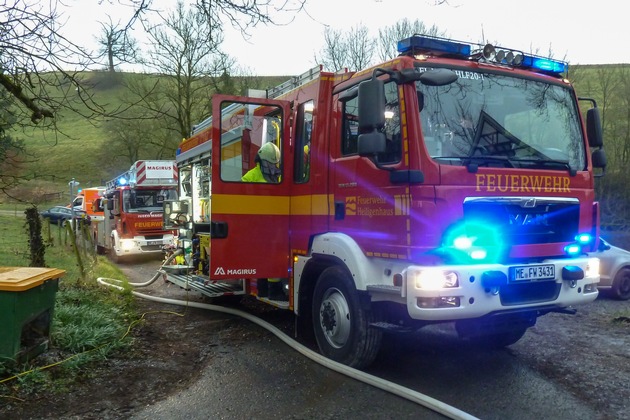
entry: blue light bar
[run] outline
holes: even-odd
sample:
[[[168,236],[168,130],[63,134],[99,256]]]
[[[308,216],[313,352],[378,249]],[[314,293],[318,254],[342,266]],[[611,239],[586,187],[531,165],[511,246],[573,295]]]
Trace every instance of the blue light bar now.
[[[398,42],[398,51],[400,54],[411,53],[422,53],[445,54],[466,57],[470,56],[471,50],[470,45],[439,38],[420,36],[414,36],[403,39]]]
[[[118,181],[119,185],[125,185],[127,184],[127,180],[123,177],[121,177]]]
[[[566,73],[568,69],[568,64],[564,62],[540,57],[524,55],[523,58],[522,66],[531,68],[551,73],[556,74]]]

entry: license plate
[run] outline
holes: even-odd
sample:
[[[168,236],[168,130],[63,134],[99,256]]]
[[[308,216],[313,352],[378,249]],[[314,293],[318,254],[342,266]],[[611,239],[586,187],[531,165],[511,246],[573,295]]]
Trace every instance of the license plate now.
[[[555,266],[551,264],[543,264],[541,265],[534,265],[511,267],[510,270],[510,281],[516,282],[527,281],[534,281],[555,279]]]
[[[147,245],[149,246],[156,245],[162,245],[162,241],[160,240],[155,240],[151,241],[147,241]]]

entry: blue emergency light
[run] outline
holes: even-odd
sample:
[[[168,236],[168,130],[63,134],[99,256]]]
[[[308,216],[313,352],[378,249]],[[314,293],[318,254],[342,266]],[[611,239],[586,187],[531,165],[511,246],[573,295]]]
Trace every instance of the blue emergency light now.
[[[398,52],[401,54],[412,53],[416,53],[420,54],[425,53],[440,54],[445,54],[463,57],[469,57],[471,53],[471,49],[470,45],[457,42],[440,38],[427,37],[421,36],[412,36],[398,42]]]
[[[534,56],[530,56],[524,55],[523,58],[522,66],[547,72],[555,74],[559,74],[564,73],[568,70],[568,63]]]
[[[120,179],[119,177],[118,184],[122,186],[123,186],[127,184],[127,182],[126,178],[122,177]]]
[[[566,62],[525,54],[520,51],[503,48],[496,48],[489,43],[484,46],[478,45],[479,48],[473,51],[471,45],[458,41],[434,37],[416,35],[403,39],[398,42],[398,52],[402,55],[425,55],[446,56],[463,59],[479,59],[487,62],[529,69],[549,74],[558,75],[567,72],[569,66]]]

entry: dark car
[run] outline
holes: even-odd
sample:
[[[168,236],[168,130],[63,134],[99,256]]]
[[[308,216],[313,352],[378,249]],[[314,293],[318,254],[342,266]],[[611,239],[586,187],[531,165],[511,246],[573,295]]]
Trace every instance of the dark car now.
[[[40,212],[41,217],[49,219],[52,224],[57,224],[61,226],[67,221],[72,218],[72,209],[67,207],[61,206],[56,206]],[[90,217],[85,211],[79,210],[74,210],[74,219],[83,221],[88,224],[91,222]]]
[[[590,255],[600,258],[600,282],[597,288],[619,300],[626,300],[630,299],[630,252],[618,247],[613,246],[600,237],[600,243],[598,251]]]

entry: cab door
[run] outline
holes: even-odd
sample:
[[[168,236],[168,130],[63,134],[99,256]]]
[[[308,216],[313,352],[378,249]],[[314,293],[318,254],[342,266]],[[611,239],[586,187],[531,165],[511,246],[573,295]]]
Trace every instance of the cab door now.
[[[292,173],[292,160],[290,156],[290,105],[288,101],[218,95],[213,97],[212,136],[212,188],[210,204],[210,260],[209,277],[214,280],[236,278],[289,278],[289,247],[290,177],[285,175]],[[279,161],[274,168],[268,164],[262,165],[257,152],[268,143],[272,143],[279,151]],[[243,180],[243,176],[252,170],[256,170],[257,164],[265,176],[249,176],[245,179],[256,179],[256,182]]]

